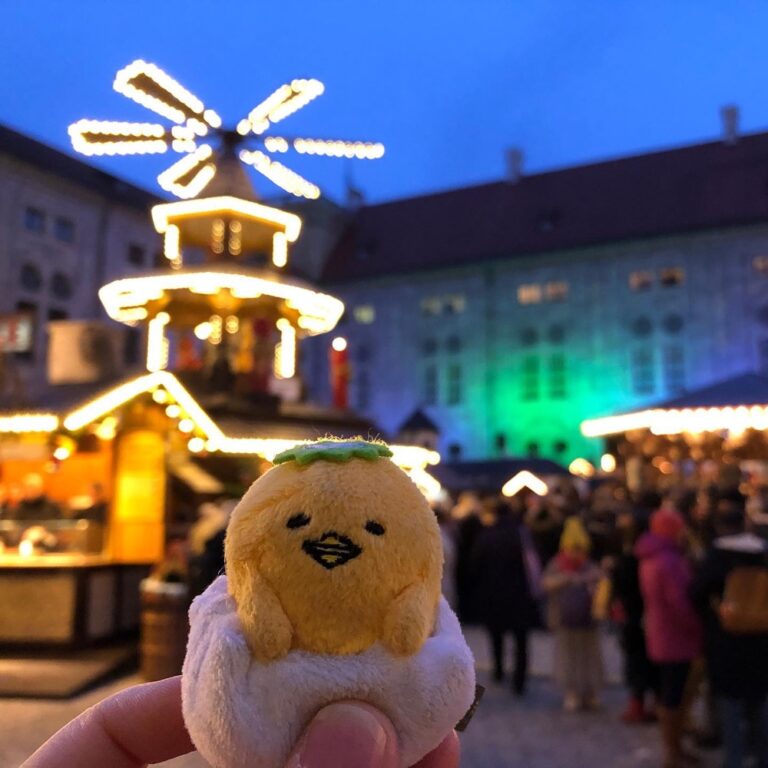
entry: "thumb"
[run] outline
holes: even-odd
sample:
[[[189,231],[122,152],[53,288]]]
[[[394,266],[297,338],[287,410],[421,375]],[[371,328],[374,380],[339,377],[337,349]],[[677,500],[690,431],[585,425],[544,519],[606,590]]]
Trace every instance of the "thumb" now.
[[[392,724],[384,714],[369,705],[357,702],[338,702],[321,709],[309,725],[287,763],[286,768],[399,768],[400,762],[397,738]]]

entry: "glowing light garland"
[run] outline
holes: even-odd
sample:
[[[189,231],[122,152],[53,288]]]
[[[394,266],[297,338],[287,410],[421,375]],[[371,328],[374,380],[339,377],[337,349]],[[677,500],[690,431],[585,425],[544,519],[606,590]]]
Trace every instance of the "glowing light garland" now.
[[[164,234],[172,219],[209,214],[239,216],[277,225],[283,228],[288,242],[294,242],[300,234],[302,223],[300,217],[294,214],[251,201],[227,195],[155,205],[152,209],[153,222],[158,233]]]
[[[281,268],[287,266],[288,256],[288,243],[287,238],[284,232],[275,232],[273,236],[273,240],[272,261],[275,266]]]
[[[165,335],[165,327],[171,319],[167,312],[162,312],[149,321],[147,339],[147,357],[146,364],[147,370],[152,372],[161,370],[167,368],[169,348],[168,341]]]
[[[422,468],[407,469],[407,473],[420,490],[429,501],[434,501],[439,497],[442,491],[442,487],[439,481]]]
[[[300,154],[366,159],[379,159],[384,155],[385,151],[384,145],[380,143],[302,138],[297,138],[292,141],[293,148]],[[272,151],[287,151],[287,141],[285,149],[271,150],[265,140],[265,146]]]
[[[142,60],[136,60],[117,72],[113,85],[115,90],[151,110],[177,123],[183,123],[188,119],[205,113],[205,107],[201,101],[157,66]],[[160,98],[148,92],[141,84],[143,77],[152,82],[165,98]],[[174,106],[172,102],[180,103],[185,109]]]
[[[226,137],[220,116],[158,66],[139,59],[117,71],[113,84],[115,91],[176,124],[169,130],[158,124],[110,121],[80,120],[69,127],[73,148],[87,155],[145,154],[165,152],[169,149],[190,155],[162,172],[158,177],[161,187],[183,199],[190,199],[200,194],[216,174],[216,164],[209,148],[198,147],[197,140],[214,132],[219,137]],[[317,79],[296,79],[279,87],[236,125],[237,134],[244,137],[251,133],[260,136],[273,124],[285,119],[323,93],[325,86]],[[269,136],[262,141],[267,152],[284,153],[291,148],[301,154],[376,160],[384,155],[382,143]],[[279,162],[273,162],[263,151],[242,151],[240,158],[285,191],[300,197],[315,199],[320,196],[319,188]],[[223,141],[232,146],[231,137]]]
[[[249,164],[280,187],[291,194],[309,199],[317,199],[320,195],[319,188],[295,172],[278,162],[272,160],[265,154],[258,150],[241,150],[239,156],[244,163]]]
[[[100,155],[158,154],[168,151],[165,128],[160,125],[148,123],[136,123],[109,121],[100,121],[83,119],[69,126],[68,131],[74,150],[89,156]]]
[[[160,174],[157,178],[158,182],[162,188],[183,199],[191,198],[200,193],[215,175],[215,164],[206,162],[211,158],[213,151],[210,145],[202,145],[190,154],[183,157]],[[183,178],[188,178],[185,183],[180,182]]]
[[[55,414],[45,413],[21,413],[8,416],[0,416],[0,433],[47,433],[55,431],[58,427],[59,423],[59,418]]]
[[[139,395],[163,387],[175,402],[165,408],[169,418],[176,418],[185,413],[195,429],[204,437],[206,450],[243,455],[257,454],[271,461],[278,453],[298,444],[304,444],[312,441],[276,438],[237,438],[226,435],[215,423],[173,374],[165,370],[143,375],[122,384],[68,414],[63,421],[64,428],[75,432],[102,418]],[[407,471],[424,470],[427,466],[439,464],[440,457],[437,452],[417,446],[390,445],[393,461]]]
[[[103,286],[99,291],[100,299],[110,317],[121,322],[125,322],[123,313],[127,311],[132,321],[136,310],[162,297],[164,291],[185,290],[211,295],[223,290],[230,290],[233,296],[245,298],[265,296],[290,301],[292,306],[299,314],[299,327],[311,335],[328,332],[336,326],[344,310],[344,304],[334,297],[288,282],[280,282],[259,277],[229,272],[206,271],[202,272],[182,272],[121,279]]]
[[[297,79],[292,81],[290,85],[284,84],[278,88],[250,112],[247,117],[238,124],[237,129],[242,136],[250,131],[259,135],[269,128],[270,124],[279,122],[303,107],[324,92],[324,86],[320,81],[313,79]]]
[[[583,421],[581,428],[582,434],[588,437],[598,437],[645,429],[656,435],[670,435],[686,433],[719,432],[742,432],[748,429],[768,430],[768,405],[751,405],[680,409],[648,409],[626,414]]]
[[[279,378],[285,379],[294,377],[296,370],[296,330],[287,319],[282,318],[277,321],[277,327],[281,334],[281,339],[275,347],[275,375]]]
[[[503,486],[501,490],[502,494],[507,497],[512,497],[525,488],[540,496],[545,496],[549,492],[549,488],[546,482],[534,474],[527,470],[522,470],[507,481]]]

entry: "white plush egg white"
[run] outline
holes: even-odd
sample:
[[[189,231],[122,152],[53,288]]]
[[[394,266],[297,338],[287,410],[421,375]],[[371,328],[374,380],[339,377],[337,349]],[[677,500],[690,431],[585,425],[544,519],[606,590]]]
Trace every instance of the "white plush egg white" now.
[[[278,768],[283,765],[310,720],[324,705],[341,700],[361,700],[378,708],[391,719],[399,738],[404,767],[410,766],[434,749],[467,712],[475,695],[474,660],[461,631],[458,620],[444,599],[440,603],[435,629],[417,654],[410,657],[395,657],[378,644],[356,655],[324,655],[295,650],[275,662],[261,663],[252,658],[241,630],[233,599],[228,594],[226,576],[221,576],[193,602],[190,612],[190,632],[182,680],[183,713],[186,726],[199,753],[215,768]]]

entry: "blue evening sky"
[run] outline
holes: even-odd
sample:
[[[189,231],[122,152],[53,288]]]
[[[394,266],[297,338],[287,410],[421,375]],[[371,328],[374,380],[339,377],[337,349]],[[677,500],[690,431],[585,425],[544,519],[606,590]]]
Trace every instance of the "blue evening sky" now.
[[[603,0],[389,0],[382,2],[339,0],[216,0],[133,0],[119,3],[108,0],[17,0],[4,3],[0,37],[0,121],[62,148],[68,148],[67,125],[80,117],[152,121],[153,115],[110,89],[114,71],[138,57],[157,63],[233,124],[279,84],[297,77],[316,77],[326,84],[326,94],[276,127],[287,133],[383,141],[388,149],[384,160],[355,163],[351,172],[370,200],[382,200],[497,179],[504,173],[503,150],[514,144],[524,149],[526,170],[538,170],[713,138],[719,131],[718,106],[732,101],[741,107],[744,131],[768,129],[768,3],[733,0]],[[292,165],[335,198],[342,196],[346,161],[299,156]],[[169,163],[166,157],[96,160],[99,166],[155,190],[154,176]],[[275,193],[269,182],[258,182],[262,194]]]

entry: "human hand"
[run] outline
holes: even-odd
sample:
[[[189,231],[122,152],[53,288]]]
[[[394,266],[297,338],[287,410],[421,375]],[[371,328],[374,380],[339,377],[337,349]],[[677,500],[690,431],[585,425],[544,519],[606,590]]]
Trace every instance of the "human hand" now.
[[[95,705],[56,733],[23,764],[20,768],[104,768],[138,768],[192,752],[194,747],[184,725],[181,708],[181,677],[128,688]],[[356,702],[338,702],[325,707],[313,719],[286,764],[288,768],[400,768],[399,748],[394,728],[386,716],[371,706]],[[457,735],[452,732],[437,748],[413,768],[459,768],[459,747]]]

